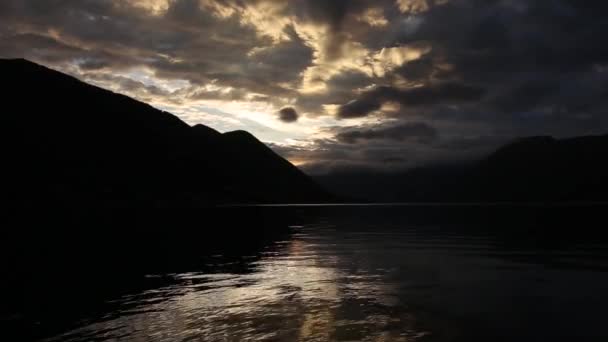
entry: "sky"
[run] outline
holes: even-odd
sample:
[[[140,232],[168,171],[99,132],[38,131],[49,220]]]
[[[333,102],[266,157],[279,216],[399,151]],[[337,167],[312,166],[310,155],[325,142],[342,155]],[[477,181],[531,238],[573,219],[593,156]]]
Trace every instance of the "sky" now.
[[[608,38],[607,2],[603,0],[281,0],[1,0],[0,5],[0,58],[26,58],[73,75],[79,79],[135,98],[172,113],[190,124],[204,124],[223,132],[241,129],[250,131],[284,157],[313,175],[340,170],[399,170],[430,164],[474,159],[515,138],[535,135],[572,136],[608,133]]]

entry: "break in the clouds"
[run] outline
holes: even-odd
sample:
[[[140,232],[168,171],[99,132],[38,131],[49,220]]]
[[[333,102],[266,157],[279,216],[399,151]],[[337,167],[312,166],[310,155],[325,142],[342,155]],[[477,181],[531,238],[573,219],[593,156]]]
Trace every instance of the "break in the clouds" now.
[[[357,0],[345,1],[309,0],[5,0],[0,2],[0,56],[5,57],[24,57],[61,70],[98,85],[121,92],[175,113],[191,124],[203,123],[222,130],[248,129],[285,156],[313,172],[333,167],[409,167],[437,160],[470,158],[514,137],[539,134],[562,136],[603,133],[608,129],[608,48],[603,33],[608,31],[606,1],[552,0]]]

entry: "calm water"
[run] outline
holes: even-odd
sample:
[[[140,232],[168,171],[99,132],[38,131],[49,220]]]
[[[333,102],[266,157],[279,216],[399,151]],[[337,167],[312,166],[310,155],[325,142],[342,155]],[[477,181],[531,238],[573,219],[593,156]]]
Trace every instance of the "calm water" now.
[[[597,231],[606,226],[597,219],[582,221],[576,219],[562,220],[558,215],[568,208],[553,208],[548,216],[553,219],[538,218],[529,207],[523,216],[513,209],[487,215],[487,207],[464,212],[459,209],[379,208],[295,208],[288,224],[291,233],[267,244],[252,253],[240,255],[206,254],[199,266],[186,271],[141,275],[142,288],[111,298],[104,298],[95,313],[72,322],[69,328],[43,340],[48,341],[393,341],[605,341],[608,335],[608,245]],[[267,207],[268,211],[291,210]],[[62,308],[56,308],[57,315],[62,315]]]

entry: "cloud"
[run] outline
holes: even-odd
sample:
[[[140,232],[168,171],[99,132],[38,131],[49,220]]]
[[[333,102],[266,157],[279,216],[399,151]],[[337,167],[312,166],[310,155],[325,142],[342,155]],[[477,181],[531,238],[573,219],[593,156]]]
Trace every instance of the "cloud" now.
[[[370,95],[374,93],[369,93],[361,99],[351,101],[346,104],[339,107],[338,112],[338,117],[343,119],[364,117],[365,116],[372,112],[380,109],[383,101],[385,101],[380,97],[375,97],[372,95]]]
[[[336,139],[341,142],[349,144],[354,144],[361,141],[380,140],[389,140],[401,142],[408,141],[423,143],[429,143],[435,141],[438,137],[438,133],[435,128],[425,123],[418,122],[412,123],[405,123],[394,125],[384,125],[372,128],[362,127],[354,129],[347,129],[336,134]]]
[[[286,107],[281,109],[278,113],[278,119],[282,121],[288,123],[296,122],[298,120],[299,116],[295,109],[291,107]]]
[[[482,98],[485,92],[483,88],[471,85],[447,82],[425,86],[402,89],[386,86],[377,87],[362,94],[359,98],[341,106],[338,111],[338,117],[343,119],[363,117],[381,108],[382,104],[388,102],[397,102],[404,106],[410,106],[414,107],[419,106],[443,104],[455,104],[466,102],[478,101]]]
[[[415,14],[425,12],[429,10],[434,6],[445,4],[450,0],[395,0],[401,12],[409,14]]]
[[[601,32],[608,32],[607,1],[452,0],[363,0],[341,1],[313,0],[130,0],[118,1],[96,0],[0,0],[0,57],[24,57],[73,74],[80,78],[164,108],[176,108],[185,120],[198,117],[194,110],[215,108],[214,119],[231,112],[230,120],[221,122],[222,128],[247,129],[255,119],[260,137],[288,148],[287,138],[306,141],[292,153],[307,164],[354,165],[380,167],[382,160],[393,160],[392,165],[408,166],[435,158],[465,157],[511,138],[527,135],[547,135],[566,136],[605,133],[608,129],[608,44],[603,44]],[[407,124],[426,123],[441,134],[421,145]],[[276,119],[279,110],[297,107],[298,125],[281,125]]]

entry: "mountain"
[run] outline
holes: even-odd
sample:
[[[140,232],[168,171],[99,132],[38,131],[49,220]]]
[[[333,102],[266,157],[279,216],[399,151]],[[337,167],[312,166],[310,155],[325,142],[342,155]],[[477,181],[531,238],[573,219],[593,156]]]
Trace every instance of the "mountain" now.
[[[340,195],[374,201],[400,202],[534,202],[595,201],[608,201],[608,161],[605,157],[608,153],[608,135],[559,139],[548,137],[530,137],[517,140],[500,148],[488,156],[477,161],[458,164],[428,166],[395,173],[366,172],[336,173],[315,177],[318,182]]]
[[[608,135],[570,138],[558,140],[551,137],[531,137],[518,140],[501,148],[480,162],[476,167],[475,173],[483,196],[490,199],[510,200],[553,201],[603,201],[608,200],[608,161],[605,157],[608,153]]]
[[[250,134],[242,131],[222,134],[204,125],[189,126],[174,115],[157,109],[128,97],[84,83],[72,77],[25,60],[0,60],[2,104],[0,128],[4,177],[2,183],[4,200],[13,206],[66,205],[70,206],[107,205],[115,206],[148,205],[199,205],[225,203],[298,202],[325,201],[332,197],[310,178]]]

